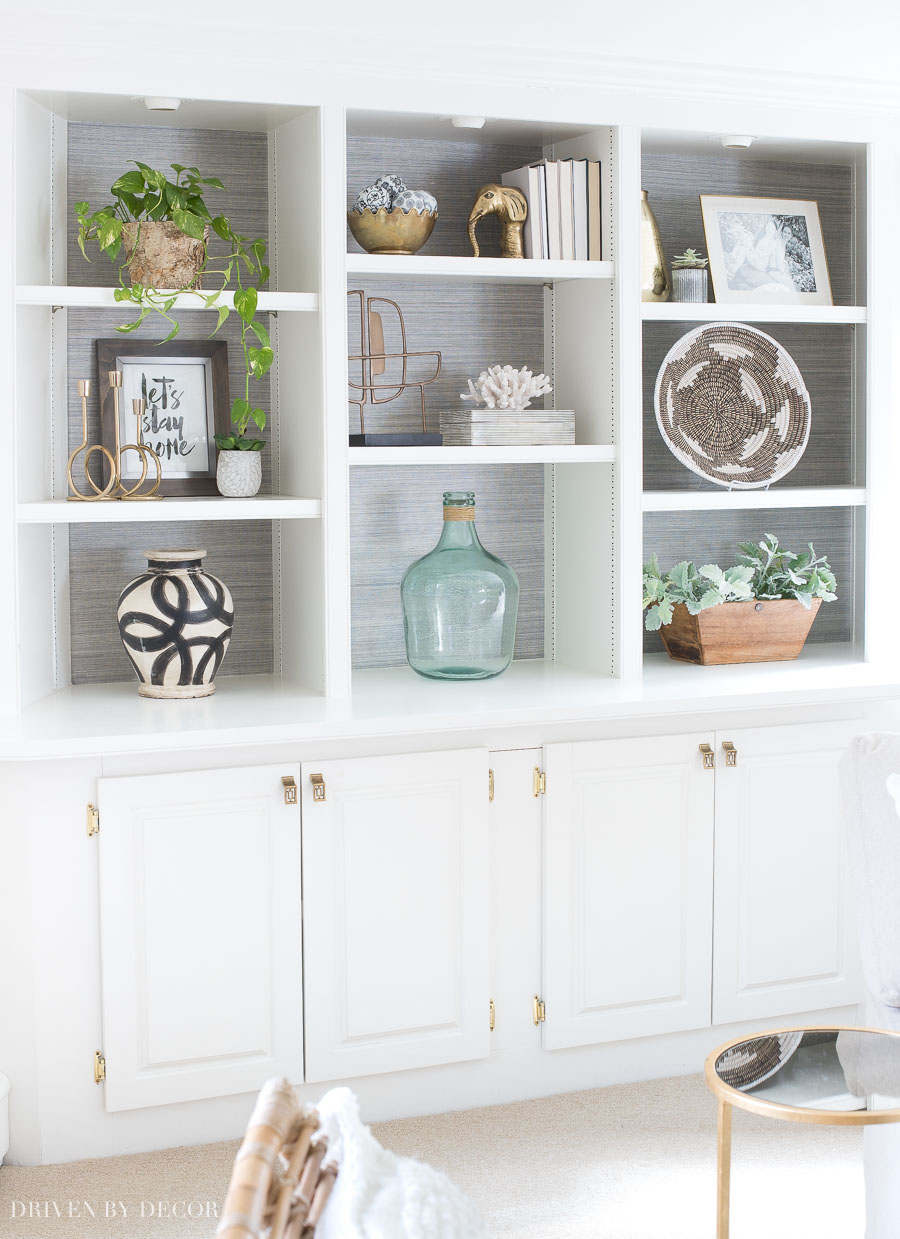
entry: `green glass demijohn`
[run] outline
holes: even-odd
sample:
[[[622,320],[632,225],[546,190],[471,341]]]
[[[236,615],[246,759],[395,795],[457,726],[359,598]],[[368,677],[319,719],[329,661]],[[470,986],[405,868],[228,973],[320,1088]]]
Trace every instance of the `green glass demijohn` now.
[[[506,563],[483,548],[475,531],[473,491],[447,492],[443,495],[444,529],[434,549],[409,567],[400,583],[407,657],[411,667],[424,677],[449,680],[468,680],[489,678],[504,672],[513,658],[519,591],[517,575]]]

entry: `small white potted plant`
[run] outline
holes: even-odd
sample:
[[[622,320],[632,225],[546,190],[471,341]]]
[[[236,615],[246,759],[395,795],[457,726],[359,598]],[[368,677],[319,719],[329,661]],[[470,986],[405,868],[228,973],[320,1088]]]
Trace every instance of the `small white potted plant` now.
[[[706,303],[708,299],[708,258],[704,257],[692,247],[687,247],[683,253],[672,257],[673,301],[685,303]]]
[[[261,430],[265,428],[266,414],[260,407],[251,407],[251,402],[246,397],[237,399],[233,402],[232,421],[236,429],[227,435],[215,434],[215,440],[219,451],[217,460],[216,483],[220,494],[226,497],[252,497],[258,493],[262,479],[261,452],[266,443],[262,440],[246,434],[251,420]]]

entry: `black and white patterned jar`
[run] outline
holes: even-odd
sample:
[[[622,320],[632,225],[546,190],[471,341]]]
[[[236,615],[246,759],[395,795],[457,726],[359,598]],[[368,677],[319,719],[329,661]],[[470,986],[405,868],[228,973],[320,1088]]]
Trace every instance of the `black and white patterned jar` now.
[[[215,691],[215,676],[227,652],[233,629],[234,612],[232,596],[226,585],[201,567],[205,549],[147,550],[148,570],[130,582],[121,593],[118,604],[118,626],[125,649],[138,677],[140,695],[153,698],[182,699],[208,696]]]

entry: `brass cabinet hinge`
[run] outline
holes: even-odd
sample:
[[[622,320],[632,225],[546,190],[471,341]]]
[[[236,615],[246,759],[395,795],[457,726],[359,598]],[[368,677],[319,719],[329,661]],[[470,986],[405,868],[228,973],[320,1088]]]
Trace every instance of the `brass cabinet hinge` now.
[[[533,1023],[536,1026],[545,1021],[546,1015],[545,1002],[535,995],[533,999]]]
[[[536,798],[546,793],[546,774],[539,767],[535,767],[533,771],[533,796]]]
[[[490,998],[489,1005],[489,1029],[492,1033],[495,1028],[495,1019],[496,1013],[494,1000]]]
[[[707,743],[700,743],[699,750],[702,756],[702,761],[703,769],[708,770],[714,770],[715,766],[715,753],[711,746]]]
[[[493,802],[495,793],[495,788],[494,773],[493,769],[489,769],[488,774],[488,797],[490,802]]]
[[[297,804],[297,788],[293,776],[282,776],[281,781],[284,792],[284,804],[291,805]]]
[[[93,1063],[94,1080],[95,1084],[99,1084],[105,1081],[106,1077],[106,1061],[102,1052],[98,1050],[94,1052]]]
[[[736,767],[737,763],[737,751],[734,745],[731,741],[722,741],[722,748],[725,753],[725,763],[727,767]]]
[[[324,802],[326,799],[326,785],[321,773],[312,773],[310,776],[310,781],[313,787],[313,802]]]
[[[100,828],[99,811],[92,803],[88,803],[86,813],[86,833],[89,838],[98,833]]]

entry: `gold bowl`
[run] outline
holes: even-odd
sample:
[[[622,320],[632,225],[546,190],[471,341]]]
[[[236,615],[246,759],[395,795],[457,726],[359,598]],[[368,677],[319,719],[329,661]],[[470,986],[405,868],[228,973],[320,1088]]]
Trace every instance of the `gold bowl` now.
[[[432,233],[438,214],[425,211],[421,213],[413,209],[406,213],[381,207],[375,214],[367,208],[362,214],[355,210],[348,211],[348,224],[353,237],[367,252],[377,254],[415,254],[426,242]]]

